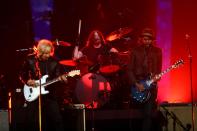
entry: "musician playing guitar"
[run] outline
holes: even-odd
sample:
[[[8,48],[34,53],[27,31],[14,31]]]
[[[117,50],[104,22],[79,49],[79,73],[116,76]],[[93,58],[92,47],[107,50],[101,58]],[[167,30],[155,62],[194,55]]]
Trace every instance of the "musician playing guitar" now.
[[[40,84],[39,79],[44,76],[48,76],[46,81],[51,80],[57,77],[57,81],[62,81],[64,82],[59,82],[49,85],[48,85],[47,89],[51,92],[45,95],[41,95],[42,97],[42,126],[44,131],[48,129],[49,130],[55,130],[62,131],[64,130],[63,125],[62,119],[60,113],[59,106],[57,101],[58,95],[57,97],[58,92],[63,92],[63,87],[62,85],[67,82],[67,78],[63,76],[64,70],[58,62],[53,56],[54,52],[54,47],[51,41],[45,39],[41,39],[43,40],[38,41],[37,49],[34,54],[29,54],[24,62],[24,63],[20,72],[20,77],[26,86],[25,86],[28,91],[28,86],[30,87],[34,87],[34,88],[29,90],[30,94],[31,93],[35,90],[32,90],[37,87],[38,88]],[[31,102],[27,102],[27,104],[25,107],[25,112],[24,112],[26,117],[25,122],[25,129],[23,130],[33,131],[38,130],[38,119],[38,99],[35,100]],[[31,97],[31,94],[27,95]]]
[[[148,77],[153,76],[160,73],[161,72],[162,64],[162,53],[161,49],[155,46],[154,43],[155,35],[154,37],[154,32],[149,28],[145,28],[140,35],[139,40],[139,46],[138,46],[132,50],[131,57],[128,67],[129,67],[128,76],[129,74],[129,81],[131,82],[132,88],[136,88],[135,89],[140,92],[144,92],[147,91],[148,93],[147,99],[145,100],[140,101],[136,101],[137,105],[139,105],[141,108],[143,116],[142,129],[142,131],[150,131],[152,122],[151,118],[152,112],[154,108],[156,103],[157,93],[157,81],[152,83],[151,85],[151,89],[146,90],[145,85],[140,81],[148,79]],[[135,97],[132,96],[134,99],[133,101],[135,102]]]

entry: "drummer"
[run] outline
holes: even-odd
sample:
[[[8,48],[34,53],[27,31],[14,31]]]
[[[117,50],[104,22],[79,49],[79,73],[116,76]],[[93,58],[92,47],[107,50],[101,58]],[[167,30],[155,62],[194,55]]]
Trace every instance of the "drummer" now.
[[[105,41],[103,34],[98,30],[95,30],[91,31],[88,37],[86,44],[83,48],[79,50],[77,46],[74,50],[73,60],[78,60],[80,64],[80,60],[83,63],[88,65],[88,72],[98,72],[100,66],[105,62],[105,58],[112,54],[113,53],[118,53],[118,50],[112,47],[108,44]]]

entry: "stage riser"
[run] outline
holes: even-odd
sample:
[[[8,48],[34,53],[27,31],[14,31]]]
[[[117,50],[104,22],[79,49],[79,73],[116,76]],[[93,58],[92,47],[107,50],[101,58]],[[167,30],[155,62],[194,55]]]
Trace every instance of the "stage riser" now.
[[[92,112],[92,110],[88,109],[86,109],[86,122],[85,120],[86,126],[86,130],[91,130],[92,126],[93,123],[95,127],[95,130],[99,128],[99,131],[112,130],[116,130],[114,129],[118,128],[118,130],[131,131],[140,131],[139,129],[141,126],[141,115],[137,109],[124,109],[119,110],[111,109],[97,109]],[[62,111],[64,120],[65,130],[82,131],[83,131],[83,120],[82,109],[66,109],[66,107],[64,111]],[[191,124],[191,106],[171,106],[167,105],[169,106],[164,106],[169,112],[173,112],[177,117],[183,124],[185,127],[187,123],[188,124]],[[24,109],[20,101],[16,104],[13,105],[15,105],[13,109],[13,123],[17,125],[19,124],[23,125],[24,121],[25,120],[21,119],[24,114]],[[158,129],[160,124],[160,120],[161,122],[160,115],[159,118],[154,118],[153,129]],[[168,116],[168,131],[174,131],[173,128],[173,119]],[[166,111],[160,106],[159,108],[163,118],[165,119],[166,117]],[[183,131],[183,130],[177,123],[176,126],[176,131]],[[197,131],[197,120],[195,120],[195,131]],[[197,116],[197,107],[194,108],[195,112],[195,116]],[[92,113],[95,113],[94,114],[94,123],[92,120]],[[4,113],[3,117],[7,117],[8,116],[4,114],[8,112],[2,112]],[[166,131],[164,125],[162,131]],[[2,121],[0,121],[0,126],[2,125],[7,125],[5,124],[1,124]],[[1,126],[0,131],[4,130],[1,130],[2,127]],[[16,114],[20,114],[21,115],[16,115]],[[4,123],[6,122],[5,120]],[[18,131],[20,130],[15,130]],[[153,130],[156,131],[158,130]]]

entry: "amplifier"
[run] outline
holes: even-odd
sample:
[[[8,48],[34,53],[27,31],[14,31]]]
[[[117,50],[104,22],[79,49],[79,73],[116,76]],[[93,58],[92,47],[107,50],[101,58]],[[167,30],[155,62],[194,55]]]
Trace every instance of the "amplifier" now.
[[[83,127],[83,131],[86,131],[86,124],[85,111],[85,105],[83,104],[73,104],[73,109],[82,110],[82,120],[83,118],[82,122],[83,124],[82,123]]]
[[[65,107],[64,114],[63,112],[63,117],[65,124],[65,128],[66,128],[65,130],[86,131],[86,120],[85,105],[83,104],[72,104],[70,105],[68,106],[70,107]]]
[[[0,131],[9,131],[9,127],[8,116],[8,111],[6,110],[0,110]]]

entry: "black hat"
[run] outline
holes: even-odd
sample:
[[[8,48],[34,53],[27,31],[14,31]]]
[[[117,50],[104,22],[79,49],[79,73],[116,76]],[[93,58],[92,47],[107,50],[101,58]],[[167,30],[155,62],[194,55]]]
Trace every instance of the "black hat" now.
[[[155,36],[153,30],[149,28],[145,28],[142,30],[142,34],[141,32],[140,37],[144,37],[144,36],[148,37],[152,39],[155,39]]]

